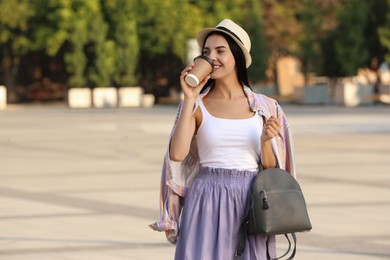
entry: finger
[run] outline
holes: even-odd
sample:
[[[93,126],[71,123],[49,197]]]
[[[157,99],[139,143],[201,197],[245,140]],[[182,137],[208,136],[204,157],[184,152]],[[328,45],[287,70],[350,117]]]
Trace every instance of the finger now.
[[[279,123],[279,121],[276,117],[272,115],[267,121],[268,123],[268,121],[271,122],[275,122]]]
[[[268,126],[270,127],[269,128],[272,132],[274,136],[278,135],[280,133],[280,129],[276,124],[272,124]]]
[[[280,131],[280,127],[278,123],[279,122],[272,121],[270,122],[266,125],[278,132]]]
[[[188,72],[183,71],[180,76],[180,79],[184,79],[185,77],[188,73]]]
[[[274,118],[270,118],[267,122],[266,125],[270,125],[279,132],[280,130],[280,124],[279,120],[278,120]]]
[[[264,137],[265,137],[264,140],[269,140],[273,138],[274,136],[270,130],[268,129],[266,130],[264,130],[263,138]]]
[[[265,128],[270,129],[276,133],[279,133],[280,129],[277,123],[275,122],[267,122],[267,124],[263,127],[267,127]]]
[[[180,76],[180,80],[181,84],[184,84],[188,86],[187,82],[185,81],[185,77],[188,75],[190,70],[187,70],[187,69],[183,71]],[[191,68],[190,66],[189,68]]]
[[[196,86],[194,87],[190,86],[187,84],[188,87],[192,90],[194,94],[199,95],[199,94],[203,88],[205,84],[207,81],[207,76],[205,80],[204,80]]]
[[[268,127],[264,130],[266,130],[266,134],[271,137],[277,136],[278,135],[278,131],[277,131],[274,129],[270,127]]]
[[[269,121],[278,121],[278,119],[273,115],[271,115],[268,120]]]
[[[280,123],[278,119],[274,116],[271,116],[270,118],[271,122],[275,122],[278,126],[280,129]]]
[[[193,67],[191,66],[189,66],[185,68],[181,73],[181,75],[186,75],[190,72],[188,71],[191,71]]]
[[[187,74],[191,71],[193,67],[191,66],[189,66],[185,68],[181,73],[181,75]]]
[[[187,84],[185,80],[185,78],[188,74],[188,72],[183,72],[185,73],[182,73],[180,77],[180,81],[181,85],[185,84],[186,86]]]
[[[276,136],[275,132],[270,129],[267,130],[268,136],[272,138]]]

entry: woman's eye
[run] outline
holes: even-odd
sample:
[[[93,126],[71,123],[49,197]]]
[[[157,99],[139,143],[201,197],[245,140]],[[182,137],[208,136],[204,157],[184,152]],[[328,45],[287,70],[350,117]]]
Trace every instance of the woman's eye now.
[[[210,53],[206,50],[205,49],[202,53],[202,55],[208,55]]]

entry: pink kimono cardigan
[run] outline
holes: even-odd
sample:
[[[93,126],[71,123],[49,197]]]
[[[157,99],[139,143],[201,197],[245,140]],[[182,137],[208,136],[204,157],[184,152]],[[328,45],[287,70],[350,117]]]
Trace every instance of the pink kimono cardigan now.
[[[175,245],[178,233],[180,216],[187,190],[199,172],[199,158],[196,143],[193,137],[189,153],[182,162],[177,162],[170,160],[169,151],[169,146],[165,155],[162,170],[160,196],[160,220],[148,226],[157,231],[168,231],[168,241]],[[272,139],[272,145],[279,167],[289,172],[296,178],[294,160],[294,155],[292,138],[288,123],[284,113],[277,101],[261,94],[256,94],[248,87],[244,86],[244,91],[247,97],[251,109],[259,115],[269,119],[271,115],[275,116],[279,121],[281,125],[281,130],[278,137]],[[193,112],[195,112],[200,100],[210,91],[209,87],[206,91],[199,95],[194,107]],[[171,138],[176,126],[181,110],[181,104],[179,104],[175,122],[170,137]]]

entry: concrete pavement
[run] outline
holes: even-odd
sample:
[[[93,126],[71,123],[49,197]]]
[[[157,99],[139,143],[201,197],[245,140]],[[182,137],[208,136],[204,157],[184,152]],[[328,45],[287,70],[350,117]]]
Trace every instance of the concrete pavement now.
[[[97,109],[71,110],[60,104],[51,106],[31,105],[13,105],[0,113],[0,260],[50,260],[54,259],[79,260],[120,260],[124,259],[145,260],[153,259],[164,260],[173,259],[174,247],[166,242],[163,234],[149,230],[147,225],[158,218],[159,179],[162,159],[167,143],[176,108],[171,106],[156,106],[150,109]],[[390,259],[390,107],[382,106],[362,107],[350,109],[334,106],[298,106],[284,105],[284,109],[287,114],[294,133],[298,176],[307,201],[313,225],[312,232],[298,235],[298,251],[296,259],[347,259],[361,260]],[[277,248],[281,254],[286,245],[282,240]]]

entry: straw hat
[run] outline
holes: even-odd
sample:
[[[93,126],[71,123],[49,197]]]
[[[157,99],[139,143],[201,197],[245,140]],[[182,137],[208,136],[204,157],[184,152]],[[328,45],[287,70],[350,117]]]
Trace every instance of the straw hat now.
[[[245,57],[246,65],[247,69],[251,64],[252,60],[250,53],[251,46],[251,42],[249,37],[245,30],[238,25],[229,19],[225,19],[219,23],[215,28],[205,28],[198,32],[196,37],[199,46],[203,49],[204,42],[207,36],[212,32],[216,31],[224,33],[230,36],[236,42],[243,52]]]

